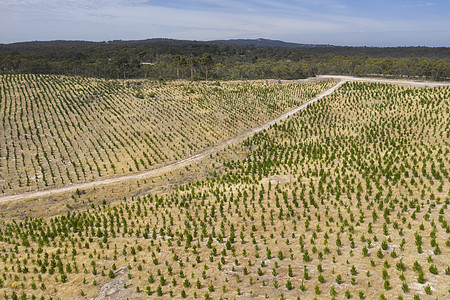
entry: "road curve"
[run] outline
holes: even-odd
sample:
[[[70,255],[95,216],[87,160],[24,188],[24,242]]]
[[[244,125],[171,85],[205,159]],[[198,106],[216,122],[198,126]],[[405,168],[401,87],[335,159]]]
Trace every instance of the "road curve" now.
[[[74,184],[69,186],[38,191],[24,193],[12,195],[0,196],[0,203],[31,198],[42,197],[67,192],[71,192],[76,190],[96,187],[131,180],[135,180],[163,174],[186,166],[222,149],[245,139],[287,118],[301,110],[305,109],[307,106],[332,93],[347,81],[364,81],[373,82],[392,83],[407,84],[425,86],[450,86],[448,83],[426,82],[404,81],[382,79],[366,78],[361,78],[346,76],[323,75],[318,78],[327,78],[340,80],[336,85],[320,94],[302,105],[291,110],[278,117],[259,126],[202,151],[192,156],[166,165],[159,168],[138,173],[129,174],[111,178],[100,179],[95,181]]]
[[[412,81],[392,79],[369,78],[359,77],[346,76],[332,75],[319,75],[318,78],[331,79],[336,79],[348,81],[352,81],[373,82],[385,83],[402,84],[426,87],[449,86],[450,86],[450,83],[446,82],[440,82],[418,81]]]

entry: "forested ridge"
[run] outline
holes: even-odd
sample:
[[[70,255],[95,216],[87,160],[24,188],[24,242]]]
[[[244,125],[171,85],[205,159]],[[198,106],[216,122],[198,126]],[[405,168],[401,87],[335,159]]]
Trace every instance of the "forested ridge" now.
[[[0,73],[33,73],[74,75],[109,78],[196,79],[252,79],[271,78],[290,79],[303,78],[320,74],[365,75],[404,77],[416,77],[437,80],[448,80],[450,76],[450,47],[431,47],[348,47],[324,45],[305,45],[258,39],[254,40],[213,41],[205,42],[164,39],[149,39],[151,40],[97,42],[71,41],[30,42],[0,45]]]

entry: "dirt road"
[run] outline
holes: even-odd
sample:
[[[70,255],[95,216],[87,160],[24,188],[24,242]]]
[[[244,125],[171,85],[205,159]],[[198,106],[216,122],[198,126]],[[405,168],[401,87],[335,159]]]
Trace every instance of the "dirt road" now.
[[[368,78],[363,78],[348,76],[326,75],[319,75],[318,78],[323,78],[338,79],[348,81],[354,81],[371,82],[388,83],[401,84],[418,86],[423,87],[429,87],[446,86],[450,86],[450,83],[438,82],[416,81],[410,81],[391,79]]]
[[[83,189],[106,185],[114,183],[132,180],[142,179],[163,174],[186,166],[201,160],[209,155],[238,142],[239,142],[285,119],[301,110],[305,109],[309,105],[326,96],[332,93],[343,84],[348,81],[358,81],[390,83],[406,84],[422,86],[450,86],[450,83],[425,82],[403,81],[382,79],[366,78],[361,78],[346,76],[339,76],[325,75],[318,78],[326,78],[342,80],[331,88],[323,92],[314,98],[298,107],[293,109],[278,117],[259,126],[221,143],[206,149],[199,153],[192,156],[164,166],[159,168],[147,171],[120,176],[112,178],[99,179],[95,181],[75,184],[64,187],[4,196],[0,196],[0,202],[5,202],[17,200],[47,196],[67,192],[75,191],[78,189]]]

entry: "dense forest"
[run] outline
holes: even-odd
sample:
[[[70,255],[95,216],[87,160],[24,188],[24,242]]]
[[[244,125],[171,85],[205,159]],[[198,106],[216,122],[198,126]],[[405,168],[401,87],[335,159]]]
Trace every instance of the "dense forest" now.
[[[33,42],[9,44],[0,44],[0,73],[35,73],[72,75],[111,78],[192,79],[254,79],[269,78],[290,79],[303,78],[320,74],[362,75],[366,76],[415,77],[437,80],[448,80],[450,76],[450,48],[404,47],[379,48],[375,47],[345,47],[325,45],[306,45],[267,40],[240,40],[201,42],[164,39],[152,39],[139,41],[121,41],[99,42],[71,41]]]

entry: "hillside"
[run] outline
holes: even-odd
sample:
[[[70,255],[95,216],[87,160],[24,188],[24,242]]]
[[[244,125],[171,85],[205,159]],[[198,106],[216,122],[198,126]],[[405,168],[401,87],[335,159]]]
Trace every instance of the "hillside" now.
[[[0,204],[0,293],[11,299],[55,298],[90,299],[111,293],[118,298],[185,298],[214,299],[258,297],[272,299],[329,299],[411,299],[448,298],[450,240],[447,209],[450,201],[449,152],[450,86],[428,88],[386,83],[350,81],[343,84],[334,92],[288,118],[240,142],[224,148],[201,161],[165,174],[125,183],[121,186],[87,189],[61,195]],[[332,80],[304,81],[158,82],[126,80],[113,81],[63,76],[7,75],[2,77],[1,108],[2,173],[26,182],[22,170],[35,177],[32,188],[43,188],[42,170],[49,185],[68,184],[63,167],[69,168],[70,179],[76,180],[76,169],[82,180],[114,175],[114,171],[133,172],[178,159],[277,116],[336,84]],[[16,183],[4,188],[4,193],[23,190]],[[153,164],[148,163],[141,152],[147,153]],[[110,168],[108,156],[117,167]],[[146,146],[146,131],[151,138]]]
[[[243,82],[183,82],[121,81],[58,76],[28,75],[0,76],[1,99],[0,106],[0,139],[5,142],[0,143],[0,195],[8,194],[90,181],[103,177],[111,177],[156,168],[171,162],[180,160],[256,126],[283,113],[331,86],[333,82],[329,80],[306,82],[290,82],[280,83],[273,81]]]
[[[240,45],[260,47],[286,47],[290,48],[305,47],[314,47],[315,45],[302,44],[286,42],[278,40],[273,40],[261,38],[257,39],[241,39],[219,40],[214,40],[211,42],[228,44],[235,45]]]

